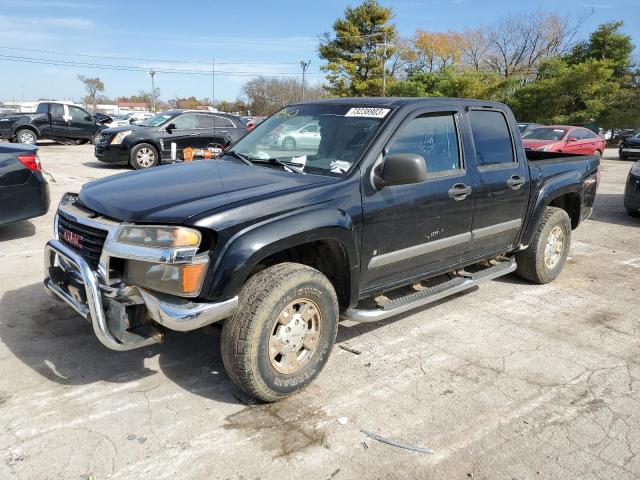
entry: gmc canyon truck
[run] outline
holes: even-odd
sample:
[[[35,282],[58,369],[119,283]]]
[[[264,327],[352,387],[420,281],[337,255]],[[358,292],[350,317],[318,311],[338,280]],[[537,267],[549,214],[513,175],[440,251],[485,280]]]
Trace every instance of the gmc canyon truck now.
[[[18,113],[0,116],[0,138],[4,138],[12,142],[33,145],[40,139],[48,139],[67,144],[80,144],[95,141],[100,137],[99,132],[105,128],[104,124],[112,120],[109,116],[99,113],[92,115],[79,106],[58,102],[40,102],[37,106],[35,113]]]
[[[55,238],[45,248],[45,289],[68,304],[90,323],[99,341],[112,350],[127,350],[160,342],[167,330],[189,331],[222,321],[221,354],[228,375],[246,393],[265,402],[281,399],[308,385],[324,367],[334,344],[339,321],[376,322],[422,306],[514,271],[523,278],[540,285],[556,279],[565,264],[573,231],[591,212],[599,180],[599,158],[523,150],[516,119],[504,104],[463,99],[344,98],[291,105],[274,114],[217,158],[117,175],[87,183],[79,193],[64,194],[55,217]],[[285,150],[273,145],[272,136],[310,124],[318,124],[320,140],[315,146]]]

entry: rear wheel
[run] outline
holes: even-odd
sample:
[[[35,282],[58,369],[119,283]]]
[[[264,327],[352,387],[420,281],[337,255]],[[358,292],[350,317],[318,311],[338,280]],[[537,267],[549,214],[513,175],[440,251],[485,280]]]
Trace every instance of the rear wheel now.
[[[535,233],[528,248],[516,254],[517,268],[516,273],[521,277],[534,283],[543,284],[553,281],[561,272],[566,261],[571,241],[571,224],[569,216],[564,210],[554,207],[547,207],[542,215]]]
[[[16,132],[15,137],[18,143],[30,145],[35,145],[37,141],[37,134],[29,129],[21,129]]]
[[[296,144],[295,140],[291,137],[287,137],[283,140],[282,145],[285,150],[293,150],[296,146]]]
[[[640,211],[633,210],[629,209],[627,209],[627,214],[632,217],[639,218],[640,216]]]
[[[159,156],[157,151],[153,145],[145,143],[141,143],[133,147],[130,154],[130,164],[135,169],[143,169],[155,166],[159,163]]]
[[[258,272],[246,282],[240,293],[240,303],[236,314],[225,321],[221,339],[221,352],[224,365],[232,381],[246,393],[262,401],[271,402],[293,394],[310,384],[326,364],[336,337],[339,310],[336,294],[330,282],[322,273],[308,266],[292,263],[282,263]]]

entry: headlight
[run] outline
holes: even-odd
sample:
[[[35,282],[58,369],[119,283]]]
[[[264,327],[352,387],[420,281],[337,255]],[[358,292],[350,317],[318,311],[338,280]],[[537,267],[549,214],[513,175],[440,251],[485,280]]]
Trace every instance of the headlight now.
[[[112,138],[111,144],[121,144],[124,138],[133,132],[131,131],[133,130],[128,130],[126,131],[118,132],[113,139]]]
[[[637,161],[632,167],[630,171],[630,174],[637,176],[640,176],[640,161]]]
[[[124,278],[125,283],[157,291],[180,296],[189,297],[197,296],[199,292],[206,272],[207,262],[207,255],[205,254],[201,263],[178,264],[162,264],[133,260],[127,260],[125,265]]]
[[[151,247],[170,248],[193,247],[199,247],[201,240],[201,233],[197,230],[184,227],[156,226],[143,226],[129,225],[121,228],[117,238],[117,242]]]

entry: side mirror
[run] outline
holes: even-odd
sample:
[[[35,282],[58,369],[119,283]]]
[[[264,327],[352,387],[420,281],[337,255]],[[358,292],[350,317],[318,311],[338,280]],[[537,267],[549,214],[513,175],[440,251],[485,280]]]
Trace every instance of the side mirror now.
[[[579,140],[575,137],[570,137],[567,139],[567,143],[574,142],[578,141]]]
[[[132,117],[131,116],[128,120],[129,124],[133,125],[135,123],[135,119]]]
[[[427,171],[425,159],[421,155],[415,154],[392,154],[387,157],[382,165],[380,174],[374,174],[373,181],[376,188],[380,189],[385,186],[400,185],[419,183],[427,179]]]
[[[94,118],[90,115],[87,115],[83,118],[88,121],[89,121],[93,119]]]
[[[165,128],[165,129],[168,133],[172,133],[172,131],[176,129],[176,125],[173,123],[169,123]]]

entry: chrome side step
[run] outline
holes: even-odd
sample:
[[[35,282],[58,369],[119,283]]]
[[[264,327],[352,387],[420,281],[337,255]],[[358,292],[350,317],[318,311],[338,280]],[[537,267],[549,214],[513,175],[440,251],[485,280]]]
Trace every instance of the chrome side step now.
[[[341,320],[349,320],[357,322],[374,322],[386,319],[434,302],[446,297],[469,289],[481,283],[513,272],[517,266],[515,261],[505,261],[493,266],[479,271],[467,277],[457,277],[442,283],[390,301],[370,309],[348,309],[340,314]]]

